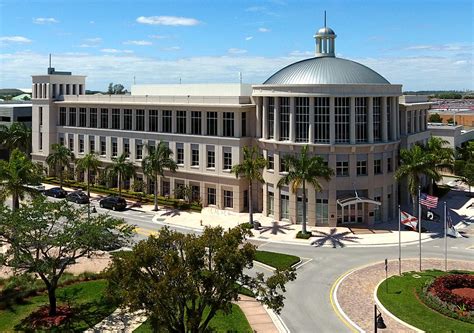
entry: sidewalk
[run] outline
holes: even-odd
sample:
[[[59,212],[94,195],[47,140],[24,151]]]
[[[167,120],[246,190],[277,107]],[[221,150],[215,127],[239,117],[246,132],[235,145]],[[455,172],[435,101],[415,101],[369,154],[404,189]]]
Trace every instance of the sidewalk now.
[[[360,328],[366,332],[373,332],[373,316],[375,300],[374,299],[374,292],[376,287],[385,277],[384,263],[380,262],[351,271],[338,279],[338,283],[333,287],[335,291],[333,295],[340,308],[347,317]],[[392,318],[387,314],[383,312],[383,318],[387,328],[383,332],[413,332],[415,331],[403,325]],[[444,260],[440,259],[422,259],[422,266],[423,270],[435,269],[444,270]],[[449,260],[448,263],[448,270],[472,270],[474,262]],[[402,272],[417,271],[419,267],[419,263],[418,259],[407,259],[402,261]],[[388,276],[398,275],[398,260],[390,260],[388,266]]]

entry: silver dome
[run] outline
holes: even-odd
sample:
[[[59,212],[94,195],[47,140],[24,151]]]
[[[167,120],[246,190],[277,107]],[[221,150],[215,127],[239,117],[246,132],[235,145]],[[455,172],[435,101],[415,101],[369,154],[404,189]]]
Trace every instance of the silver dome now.
[[[274,85],[311,84],[390,84],[386,79],[376,72],[369,68],[363,65],[353,61],[334,57],[316,57],[303,60],[289,65],[280,70],[267,79],[263,84]]]
[[[317,33],[316,32],[316,36],[329,35],[335,35],[335,33],[331,28],[327,27],[322,27],[324,28],[319,29]]]

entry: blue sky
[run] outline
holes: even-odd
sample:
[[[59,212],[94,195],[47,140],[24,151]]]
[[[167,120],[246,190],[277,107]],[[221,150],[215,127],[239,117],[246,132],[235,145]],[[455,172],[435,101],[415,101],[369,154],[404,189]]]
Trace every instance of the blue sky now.
[[[337,33],[336,52],[338,56],[360,62],[374,69],[393,83],[403,84],[405,90],[440,89],[473,89],[473,2],[460,0],[444,1],[302,1],[277,0],[257,1],[144,1],[128,1],[110,0],[106,1],[48,0],[25,1],[19,0],[0,0],[0,87],[29,87],[31,83],[30,75],[44,73],[48,64],[48,53],[53,53],[53,66],[60,70],[69,70],[76,74],[87,75],[87,89],[105,89],[109,82],[119,82],[129,87],[135,75],[136,83],[177,83],[181,77],[182,83],[211,82],[238,82],[240,71],[246,83],[260,83],[281,67],[314,54],[314,32],[323,25],[323,11],[327,9],[328,25]]]

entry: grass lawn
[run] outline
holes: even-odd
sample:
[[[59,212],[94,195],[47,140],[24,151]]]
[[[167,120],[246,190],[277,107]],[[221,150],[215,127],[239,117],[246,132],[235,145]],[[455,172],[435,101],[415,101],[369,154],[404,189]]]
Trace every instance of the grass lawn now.
[[[446,272],[438,271],[427,271],[420,273],[405,273],[401,276],[394,276],[383,282],[379,287],[377,291],[377,296],[384,306],[397,317],[414,326],[427,332],[474,332],[474,325],[445,316],[431,309],[418,299],[417,293],[421,291],[426,281],[446,274]],[[388,294],[386,291],[386,284],[388,281]],[[414,278],[417,274],[421,278]]]
[[[108,302],[104,302],[102,296],[108,283],[104,280],[95,280],[93,281],[81,282],[64,287],[57,290],[58,305],[66,299],[70,299],[75,306],[80,306],[80,310],[72,325],[67,331],[82,331],[94,325],[102,320],[116,309],[115,305]],[[23,304],[15,304],[8,308],[0,311],[0,332],[12,332],[18,324],[32,312],[42,305],[48,304],[48,297],[46,293],[43,295],[27,298]]]
[[[278,269],[289,269],[293,265],[299,262],[300,258],[296,256],[285,254],[265,251],[261,251],[257,250],[256,253],[255,260]]]
[[[215,330],[215,332],[230,332],[249,333],[253,332],[244,314],[236,304],[233,304],[232,311],[229,315],[225,316],[222,312],[218,311],[216,315],[211,321],[209,327]],[[151,326],[149,324],[147,320],[133,332],[136,333],[147,333],[152,332]]]

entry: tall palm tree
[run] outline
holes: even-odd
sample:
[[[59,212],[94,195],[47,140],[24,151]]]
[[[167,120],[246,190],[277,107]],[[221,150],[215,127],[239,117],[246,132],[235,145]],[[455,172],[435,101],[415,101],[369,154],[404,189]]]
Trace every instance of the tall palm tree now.
[[[452,172],[454,164],[454,149],[446,146],[450,143],[448,141],[438,137],[431,136],[427,143],[425,148],[432,158],[438,171],[440,171],[444,168],[449,168]],[[431,178],[430,185],[430,194],[434,193],[433,192],[434,184],[435,180]]]
[[[118,185],[119,195],[121,195],[123,180],[128,179],[136,175],[135,171],[136,167],[133,163],[127,160],[128,154],[124,153],[119,156],[112,158],[112,164],[109,166],[107,168],[110,177],[117,177]]]
[[[283,185],[287,185],[291,183],[291,189],[293,193],[296,193],[299,187],[302,186],[303,194],[303,214],[302,233],[307,234],[306,225],[306,182],[312,185],[316,191],[321,191],[322,186],[319,180],[321,178],[327,181],[329,181],[334,174],[334,170],[328,166],[322,157],[318,156],[309,156],[308,151],[308,144],[302,148],[299,158],[292,155],[288,155],[284,156],[284,163],[287,169],[289,170],[287,174],[280,179],[278,183],[278,187],[282,187]]]
[[[39,193],[35,190],[24,185],[39,183],[42,177],[39,167],[32,162],[26,155],[18,149],[14,149],[10,155],[9,162],[0,160],[0,198],[3,202],[8,196],[12,196],[12,209],[15,210],[19,208],[19,201],[24,198],[26,194],[33,196]]]
[[[408,189],[412,197],[413,213],[417,212],[418,190],[421,180],[421,176],[427,176],[437,182],[441,177],[437,169],[432,155],[426,152],[423,148],[418,145],[414,145],[411,149],[400,149],[400,158],[401,164],[395,173],[395,178],[399,181],[403,179],[407,179],[408,185]]]
[[[253,146],[252,147],[244,146],[243,149],[243,159],[242,163],[232,166],[231,172],[235,174],[237,178],[241,177],[246,179],[248,182],[248,189],[249,193],[248,197],[249,217],[249,221],[252,226],[253,224],[253,216],[252,193],[252,185],[255,180],[261,183],[265,182],[262,175],[262,170],[268,165],[268,161],[259,153],[257,147]]]
[[[27,127],[24,123],[17,122],[13,122],[10,126],[0,125],[0,144],[5,145],[8,149],[12,150],[16,148],[28,155],[31,150],[32,135],[31,128]]]
[[[157,211],[158,209],[158,176],[164,177],[164,171],[167,169],[172,172],[176,172],[177,168],[177,164],[171,157],[173,154],[172,150],[162,142],[160,142],[156,148],[152,146],[145,146],[149,154],[142,160],[142,167],[143,171],[147,177],[153,179],[154,183],[154,210]]]
[[[76,160],[76,164],[78,171],[86,171],[87,175],[87,194],[89,198],[90,196],[90,181],[91,175],[92,173],[96,174],[98,170],[101,165],[101,163],[96,152],[92,152],[87,154],[82,158]]]
[[[59,175],[60,183],[60,187],[62,190],[63,184],[64,172],[64,168],[68,166],[70,162],[74,161],[75,157],[74,153],[68,148],[63,145],[59,144],[53,144],[51,148],[52,148],[52,152],[47,156],[46,161],[49,167],[54,169]]]

